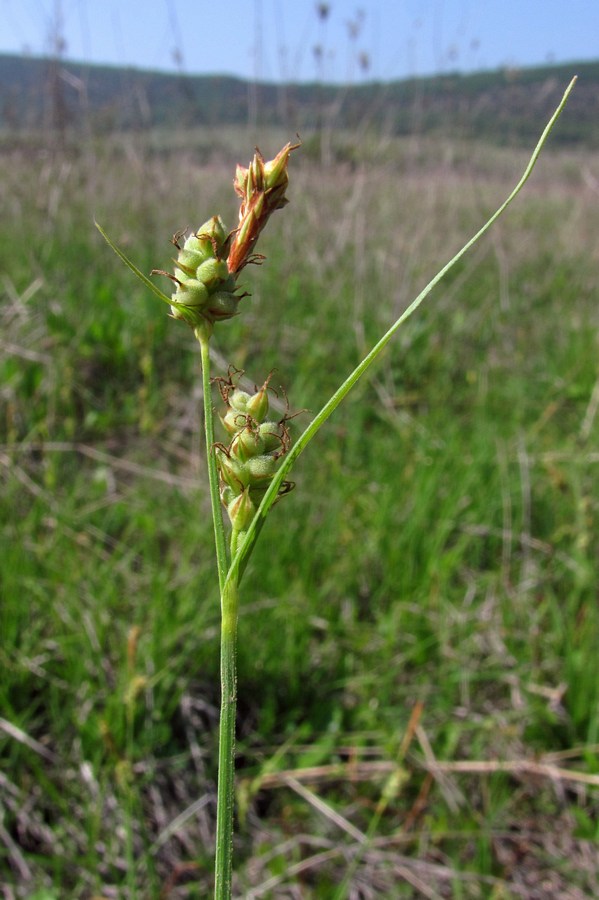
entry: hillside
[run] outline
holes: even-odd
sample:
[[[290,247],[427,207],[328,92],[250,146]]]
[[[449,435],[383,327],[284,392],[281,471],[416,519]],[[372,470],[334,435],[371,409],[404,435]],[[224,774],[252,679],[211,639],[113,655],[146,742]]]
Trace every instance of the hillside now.
[[[37,131],[39,127],[59,129],[84,127],[95,134],[160,126],[185,128],[231,124],[278,125],[304,133],[322,127],[371,129],[393,135],[412,133],[441,133],[486,139],[505,145],[527,141],[538,134],[539,123],[546,120],[570,78],[577,73],[580,80],[554,139],[569,144],[599,145],[599,62],[479,73],[468,75],[453,74],[385,83],[372,82],[348,87],[317,84],[256,84],[226,76],[188,76],[26,57],[2,55],[0,59],[0,128],[5,132]]]

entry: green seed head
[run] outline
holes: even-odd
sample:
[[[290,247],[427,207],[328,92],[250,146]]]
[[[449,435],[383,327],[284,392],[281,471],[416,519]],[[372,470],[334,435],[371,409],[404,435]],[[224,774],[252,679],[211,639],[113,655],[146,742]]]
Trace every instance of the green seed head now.
[[[222,479],[233,491],[236,495],[248,484],[249,478],[249,473],[246,469],[244,463],[237,459],[231,456],[219,447],[216,447],[216,456],[217,464]]]
[[[197,232],[187,237],[182,248],[177,244],[178,235],[172,240],[179,249],[175,265],[175,276],[168,276],[177,283],[177,289],[172,296],[173,305],[171,309],[174,318],[186,320],[194,329],[208,325],[211,329],[215,321],[230,318],[236,314],[240,296],[236,294],[236,284],[234,276],[230,274],[226,261],[221,257],[226,256],[229,240],[223,223],[219,216],[214,216],[200,227]]]
[[[269,410],[268,386],[270,375],[261,387],[250,394],[236,386],[243,373],[230,367],[228,378],[217,378],[222,398],[228,407],[221,421],[231,437],[229,446],[217,445],[215,451],[220,477],[220,492],[222,503],[227,509],[235,528],[241,532],[248,527],[278,468],[281,458],[289,451],[290,437],[286,417],[279,421],[265,420]],[[285,481],[279,488],[278,495],[282,496],[290,491],[294,485]]]
[[[198,233],[191,233],[186,239],[184,243],[182,252],[197,253],[204,259],[211,255],[212,245],[206,238],[202,239],[199,238]]]
[[[298,145],[287,144],[273,160],[266,162],[258,150],[248,168],[237,166],[234,188],[241,200],[238,227],[233,231],[228,233],[220,216],[213,216],[194,232],[186,237],[181,248],[179,243],[185,232],[181,231],[173,235],[172,242],[178,251],[173,275],[159,269],[153,270],[153,274],[166,275],[179,286],[172,298],[172,313],[175,318],[186,320],[198,336],[210,337],[215,321],[227,319],[237,314],[239,302],[245,294],[239,292],[237,281],[239,274],[247,264],[261,262],[263,257],[255,253],[255,243],[272,213],[286,204],[285,194],[288,183],[287,167],[290,154]],[[251,413],[257,422],[262,422],[268,413],[268,400],[258,391]],[[266,391],[266,383],[261,391]]]
[[[238,310],[239,297],[231,292],[220,291],[213,294],[209,295],[209,300],[205,312],[205,317],[212,321],[231,318],[237,314]]]
[[[223,222],[220,216],[214,216],[203,224],[193,236],[196,240],[206,255],[206,258],[210,256],[219,256],[219,252],[225,245],[228,236]]]
[[[249,398],[247,405],[247,412],[259,423],[263,422],[269,410],[269,400],[268,398],[267,383],[257,392]]]
[[[229,397],[228,400],[230,407],[237,412],[242,413],[246,413],[248,408],[248,403],[252,397],[247,392],[237,388],[233,392]]]
[[[233,501],[238,494],[228,485],[223,483],[220,487],[220,498],[222,503],[226,508]]]
[[[281,424],[277,422],[264,422],[259,426],[258,433],[264,445],[264,452],[267,453],[280,450],[285,448],[284,443],[285,435],[283,432]]]
[[[250,427],[244,427],[237,435],[234,439],[231,445],[231,452],[245,461],[253,457],[259,456],[265,452],[265,443],[257,431]]]
[[[240,412],[234,408],[230,408],[222,419],[223,424],[229,434],[234,435],[246,426],[247,422],[247,414]]]
[[[213,258],[209,258],[201,263],[196,270],[196,278],[200,281],[210,290],[212,288],[221,287],[226,283],[231,285],[231,281],[226,262]],[[234,281],[232,285],[234,287]]]
[[[262,455],[249,459],[245,465],[249,484],[257,486],[271,480],[276,470],[278,463],[277,459],[268,455]]]
[[[195,271],[205,260],[209,258],[201,248],[188,248],[189,241],[193,240],[194,245],[199,244],[194,234],[186,242],[183,248],[178,252],[176,263],[185,271]]]
[[[234,530],[243,531],[248,528],[256,512],[256,508],[250,496],[250,491],[246,488],[234,499],[227,505],[227,511]]]
[[[176,291],[172,296],[172,300],[176,303],[188,307],[198,307],[202,309],[206,306],[209,296],[207,288],[199,281],[195,279],[187,279],[178,286]]]

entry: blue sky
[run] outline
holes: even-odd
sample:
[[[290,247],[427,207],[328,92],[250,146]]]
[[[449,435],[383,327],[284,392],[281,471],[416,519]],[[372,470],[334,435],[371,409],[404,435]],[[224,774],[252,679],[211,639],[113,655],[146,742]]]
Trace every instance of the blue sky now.
[[[49,52],[57,33],[64,37],[66,58],[198,74],[230,74],[263,80],[324,80],[353,82],[372,78],[385,80],[455,70],[468,71],[494,68],[599,59],[599,0],[419,0],[332,0],[328,3],[297,0],[103,0],[0,0],[0,52],[27,52],[37,55]],[[318,7],[328,8],[328,15],[319,15]]]

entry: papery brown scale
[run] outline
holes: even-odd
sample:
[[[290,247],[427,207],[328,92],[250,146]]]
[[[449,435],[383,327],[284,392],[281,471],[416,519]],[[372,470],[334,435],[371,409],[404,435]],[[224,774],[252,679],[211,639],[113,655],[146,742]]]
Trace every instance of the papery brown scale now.
[[[248,169],[239,165],[237,165],[234,183],[234,188],[239,197],[246,198],[247,188]]]
[[[264,197],[259,195],[253,199],[251,207],[247,212],[232,242],[227,261],[229,272],[234,274],[240,271],[248,261],[248,259],[257,240],[268,219],[268,213],[264,214]]]

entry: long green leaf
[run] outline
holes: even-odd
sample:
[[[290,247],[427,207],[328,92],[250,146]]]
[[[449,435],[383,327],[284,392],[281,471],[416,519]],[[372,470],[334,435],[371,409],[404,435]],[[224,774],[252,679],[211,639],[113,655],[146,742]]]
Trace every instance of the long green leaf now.
[[[434,277],[381,338],[331,397],[310,423],[283,460],[265,495],[240,547],[231,564],[227,579],[240,579],[269,510],[277,498],[281,486],[294,463],[318,431],[356,383],[374,362],[402,324],[411,316],[433,289],[470,248],[485,234],[516,197],[528,179],[539,157],[541,150],[565,105],[577,79],[574,77],[568,86],[559,104],[545,128],[517,185],[497,210],[479,230]]]
[[[174,305],[171,299],[166,295],[145,275],[138,269],[135,265],[111,239],[102,228],[97,221],[95,223],[96,227],[108,244],[116,254],[133,273],[160,299],[170,306]]]

